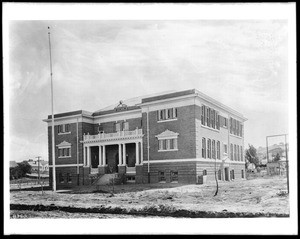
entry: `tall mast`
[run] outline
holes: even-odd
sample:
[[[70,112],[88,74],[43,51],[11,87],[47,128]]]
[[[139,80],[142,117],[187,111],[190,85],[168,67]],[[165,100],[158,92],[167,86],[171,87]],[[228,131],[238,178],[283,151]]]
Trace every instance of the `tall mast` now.
[[[56,190],[56,176],[55,159],[55,148],[54,131],[54,122],[53,105],[53,90],[52,67],[51,49],[50,32],[50,27],[48,27],[49,48],[50,58],[50,70],[51,88],[51,108],[52,132],[52,168],[53,168],[52,173],[53,178],[52,183],[54,193]]]

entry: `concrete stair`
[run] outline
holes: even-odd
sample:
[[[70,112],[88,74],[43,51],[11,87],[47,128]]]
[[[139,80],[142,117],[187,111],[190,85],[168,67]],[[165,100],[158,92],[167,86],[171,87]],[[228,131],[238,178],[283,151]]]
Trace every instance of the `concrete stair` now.
[[[97,182],[96,185],[98,186],[103,185],[107,185],[111,184],[113,179],[115,179],[115,184],[120,184],[120,178],[119,178],[117,173],[114,173],[110,174],[106,174],[100,177]]]

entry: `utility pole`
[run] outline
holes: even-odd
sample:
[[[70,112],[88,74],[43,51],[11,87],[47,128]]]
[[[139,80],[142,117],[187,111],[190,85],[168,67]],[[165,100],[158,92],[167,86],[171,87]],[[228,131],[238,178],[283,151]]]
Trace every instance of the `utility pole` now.
[[[55,159],[55,148],[54,131],[54,122],[53,105],[53,91],[52,68],[51,48],[50,33],[50,27],[48,27],[48,34],[49,44],[50,62],[50,70],[51,88],[51,112],[52,130],[52,169],[53,167],[52,173],[53,179],[52,181],[53,191],[56,192],[56,176]]]
[[[40,160],[41,156],[37,156],[36,158],[38,159],[38,184],[40,184]]]

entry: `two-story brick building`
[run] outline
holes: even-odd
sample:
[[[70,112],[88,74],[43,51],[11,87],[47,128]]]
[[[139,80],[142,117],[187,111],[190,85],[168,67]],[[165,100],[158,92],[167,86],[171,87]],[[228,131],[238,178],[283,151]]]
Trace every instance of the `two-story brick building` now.
[[[126,181],[133,181],[140,183],[176,182],[181,183],[196,183],[200,175],[207,175],[207,180],[213,180],[216,172],[219,180],[225,180],[240,179],[245,177],[245,165],[243,153],[244,125],[246,119],[241,114],[204,94],[197,90],[193,89],[184,91],[158,95],[150,97],[141,98],[136,102],[129,105],[121,103],[112,108],[97,111],[93,113],[81,110],[54,115],[55,127],[55,160],[57,188],[62,188],[67,186],[86,185],[90,183],[91,176],[96,174],[99,179],[104,174],[117,173]],[[44,121],[48,123],[48,131],[50,175],[51,180],[52,174],[51,115]]]

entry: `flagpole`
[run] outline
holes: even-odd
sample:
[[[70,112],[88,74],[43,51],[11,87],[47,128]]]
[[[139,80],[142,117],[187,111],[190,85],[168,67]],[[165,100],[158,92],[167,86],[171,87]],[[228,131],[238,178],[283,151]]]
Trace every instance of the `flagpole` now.
[[[54,131],[54,122],[53,105],[53,91],[52,68],[51,48],[50,35],[50,27],[48,27],[49,48],[50,58],[50,69],[51,87],[51,111],[52,129],[52,169],[53,167],[52,173],[53,179],[52,181],[53,191],[56,192],[56,177],[55,160],[55,148]]]

